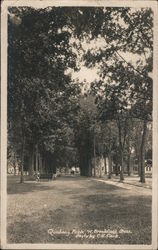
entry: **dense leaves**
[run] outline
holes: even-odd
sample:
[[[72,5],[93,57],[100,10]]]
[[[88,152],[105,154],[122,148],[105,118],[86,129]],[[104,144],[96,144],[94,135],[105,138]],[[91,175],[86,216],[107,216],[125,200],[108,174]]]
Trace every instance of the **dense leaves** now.
[[[142,177],[141,181],[145,182],[144,173],[144,163],[145,151],[147,140],[147,130],[148,122],[152,120],[152,90],[153,46],[153,14],[151,8],[77,7],[50,7],[43,9],[37,9],[26,7],[9,8],[8,23],[8,132],[10,144],[14,146],[15,151],[21,147],[21,158],[23,163],[25,151],[36,146],[41,154],[53,157],[54,161],[63,164],[60,154],[67,158],[66,146],[75,143],[78,150],[81,174],[90,176],[92,172],[90,161],[98,155],[108,156],[110,162],[119,155],[118,161],[121,166],[121,179],[123,179],[124,164],[131,152],[131,148],[135,148],[136,153],[141,162],[141,171]],[[87,81],[81,83],[73,78],[68,72],[78,71],[82,65],[91,68],[96,67],[98,71],[98,80],[94,80],[84,98],[82,93]],[[141,138],[140,142],[136,141],[136,120],[140,122]],[[139,156],[137,151],[141,152]]]

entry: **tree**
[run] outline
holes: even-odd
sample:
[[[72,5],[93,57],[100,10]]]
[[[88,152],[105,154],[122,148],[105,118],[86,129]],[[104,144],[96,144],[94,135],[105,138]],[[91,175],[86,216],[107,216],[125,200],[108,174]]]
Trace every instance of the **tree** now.
[[[90,67],[97,65],[100,70],[100,80],[94,88],[99,94],[107,102],[108,97],[111,96],[111,92],[116,94],[121,107],[123,97],[125,107],[131,108],[130,116],[143,120],[144,124],[142,137],[140,154],[141,164],[141,182],[145,182],[144,167],[144,157],[147,123],[151,120],[152,104],[152,80],[151,76],[152,68],[153,44],[153,14],[150,8],[139,9],[125,8],[106,8],[103,12],[99,21],[99,25],[102,21],[101,29],[96,34],[92,29],[93,37],[101,36],[104,41],[104,45],[97,50],[89,50],[84,54],[85,64]],[[128,55],[138,57],[138,59],[135,64],[127,59]],[[120,151],[121,150],[121,143],[120,146]]]
[[[100,127],[101,127],[100,131],[101,130],[98,136],[99,138],[99,144],[100,142],[103,146],[102,155],[103,153],[104,157],[108,157],[109,169],[108,174],[108,178],[111,179],[112,175],[112,170],[113,172],[112,166],[113,158],[115,154],[116,149],[118,144],[118,135],[117,126],[115,120],[110,121],[106,120],[107,121],[102,120],[105,122],[101,122]],[[118,162],[118,158],[117,156],[117,160]]]
[[[96,127],[96,116],[97,112],[96,107],[93,96],[89,95],[87,96],[81,96],[79,101],[80,103],[80,110],[79,114],[77,118],[77,122],[75,131],[76,139],[76,147],[78,148],[79,156],[79,163],[82,177],[83,176],[92,176],[92,166],[91,161],[92,157],[96,157],[95,153],[96,149],[95,147]],[[95,166],[94,168],[94,173],[95,171]]]
[[[69,29],[69,18],[66,14],[66,8],[36,9],[26,7],[18,8],[13,7],[9,9],[8,36],[8,41],[9,45],[8,50],[8,123],[11,124],[10,130],[14,133],[14,137],[16,137],[16,131],[19,130],[19,142],[21,145],[21,182],[23,182],[23,176],[24,156],[27,144],[32,145],[32,150],[36,149],[36,157],[37,155],[37,149],[43,149],[52,153],[54,152],[56,140],[60,137],[60,132],[64,126],[73,121],[70,117],[77,108],[75,97],[79,94],[79,89],[71,80],[70,76],[65,74],[66,69],[70,67],[75,69],[76,65],[75,63],[76,55],[72,51],[72,47],[69,43],[72,30]],[[49,139],[53,133],[53,138]],[[16,144],[16,139],[13,143]]]
[[[78,138],[83,139],[84,145],[80,144],[79,151],[86,147],[91,150],[85,154],[86,150],[80,154],[83,168],[88,176],[91,170],[89,162],[90,157],[96,154],[96,132],[97,116],[104,121],[117,121],[122,166],[121,179],[123,179],[123,157],[127,134],[128,122],[131,117],[143,120],[144,124],[141,145],[141,181],[145,182],[144,169],[144,154],[146,145],[146,137],[147,123],[152,119],[152,76],[151,78],[152,66],[153,37],[152,30],[153,23],[152,10],[149,8],[140,9],[128,8],[104,8],[100,7],[96,8],[78,7],[73,8],[60,7],[41,9],[35,9],[26,7],[15,8],[9,8],[8,39],[8,120],[15,132],[19,128],[21,148],[21,158],[23,163],[25,149],[29,143],[34,148],[38,146],[39,151],[49,152],[52,155],[55,151],[59,142],[62,130],[66,126],[76,129],[78,123]],[[77,119],[79,106],[76,103],[80,91],[80,87],[72,81],[71,75],[65,73],[70,69],[78,70],[83,61],[87,67],[98,66],[100,80],[91,86],[92,92],[95,93],[97,103],[101,113],[96,115],[92,118],[89,111],[80,107],[79,117]],[[102,41],[102,47],[97,47],[91,50],[86,50],[83,45],[85,41],[88,43]],[[127,60],[129,56],[138,58],[135,62]]]

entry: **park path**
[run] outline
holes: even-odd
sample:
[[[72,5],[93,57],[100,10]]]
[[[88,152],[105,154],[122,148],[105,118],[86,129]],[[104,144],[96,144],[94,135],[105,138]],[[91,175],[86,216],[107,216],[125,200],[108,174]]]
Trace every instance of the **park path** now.
[[[114,178],[110,179],[106,178],[92,178],[92,180],[99,182],[105,183],[106,184],[111,185],[125,189],[133,191],[131,192],[134,193],[138,193],[146,195],[151,195],[152,193],[152,184],[151,177],[148,181],[147,179],[147,183],[141,183],[139,182],[139,178],[134,177],[132,178],[128,178],[126,179],[122,182],[120,182],[119,178]]]
[[[8,181],[8,241],[11,243],[85,243],[124,244],[150,244],[151,236],[151,190],[147,190],[138,187],[128,188],[122,187],[99,181],[94,180],[93,178],[79,177],[60,177],[53,181],[41,181],[39,184],[34,182],[30,183],[19,184],[17,178],[10,178]],[[105,231],[109,230],[113,231],[112,236],[105,234],[98,237],[94,234],[95,230],[100,230]],[[122,230],[127,233],[117,234]],[[92,237],[87,236],[92,230]]]

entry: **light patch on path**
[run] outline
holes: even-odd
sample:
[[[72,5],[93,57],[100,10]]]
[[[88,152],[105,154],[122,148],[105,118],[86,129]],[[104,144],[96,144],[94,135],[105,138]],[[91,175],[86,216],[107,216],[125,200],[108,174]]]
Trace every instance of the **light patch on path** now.
[[[108,180],[108,181],[100,179],[91,179],[93,180],[105,183],[111,185],[117,186],[125,189],[131,190],[133,188],[127,184],[123,183],[116,182]]]
[[[95,179],[91,179],[91,180],[100,182],[111,185],[119,187],[124,189],[129,190],[135,193],[136,194],[148,195],[152,195],[152,190],[147,188],[137,186],[126,183],[123,183],[109,180]]]

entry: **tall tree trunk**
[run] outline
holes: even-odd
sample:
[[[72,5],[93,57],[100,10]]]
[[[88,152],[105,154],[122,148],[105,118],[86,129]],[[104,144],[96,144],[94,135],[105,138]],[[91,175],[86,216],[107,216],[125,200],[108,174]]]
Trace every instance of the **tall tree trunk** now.
[[[23,183],[24,181],[24,177],[23,173],[24,169],[24,159],[25,145],[25,134],[23,134],[22,148],[21,157],[21,170],[20,183]]]
[[[107,174],[107,166],[106,157],[104,157],[105,170],[105,174]]]
[[[42,168],[41,173],[45,173],[46,171],[46,165],[45,154],[43,154],[42,159]]]
[[[146,141],[147,127],[147,121],[145,118],[144,120],[143,132],[142,139],[140,153],[141,167],[141,171],[140,182],[145,183],[145,163],[144,165],[145,157],[145,145]]]
[[[14,174],[15,176],[16,174],[16,156],[14,151],[13,162]]]
[[[116,167],[115,172],[116,176],[118,176],[118,163],[116,163]]]
[[[31,156],[30,157],[29,172],[29,175],[32,176],[34,171],[34,147],[33,147],[30,153]]]
[[[39,159],[38,154],[38,144],[36,144],[36,167],[35,168],[37,173],[38,169],[38,157]]]
[[[119,139],[120,156],[120,181],[123,181],[124,179],[124,156],[123,158],[124,154],[124,144],[125,140],[124,141],[123,143],[122,140],[122,132],[121,127],[120,120],[118,120],[118,125]],[[125,139],[125,135],[124,138]]]
[[[112,173],[112,164],[111,153],[108,154],[109,167],[109,171],[108,178],[111,179]]]
[[[86,172],[85,163],[85,158],[84,160],[85,156],[81,153],[83,152],[80,152],[80,175],[82,176],[86,176]]]
[[[141,175],[141,166],[140,153],[139,153],[137,158],[138,160],[138,174],[140,178]]]
[[[92,166],[90,158],[88,161],[88,167],[87,176],[90,177],[92,176]]]
[[[39,171],[41,174],[42,170],[42,156],[40,154],[39,159]]]
[[[52,158],[52,173],[55,174],[56,174],[57,167],[57,163],[55,153]]]
[[[92,167],[91,160],[89,152],[87,148],[84,148],[84,151],[83,149],[79,152],[80,156],[80,175],[83,176],[92,176]]]
[[[95,140],[95,133],[94,136],[94,143],[93,147],[94,151],[94,177],[96,177],[96,153]]]
[[[127,166],[128,176],[132,175],[131,174],[131,153],[129,151],[128,155],[128,159]]]
[[[86,155],[85,160],[86,174],[87,177],[91,177],[92,173],[92,167],[90,162],[91,160],[89,156],[89,152],[87,152]]]
[[[121,148],[120,153],[120,157],[121,161],[120,168],[120,181],[123,181],[124,179],[124,162],[123,155],[123,151]]]

